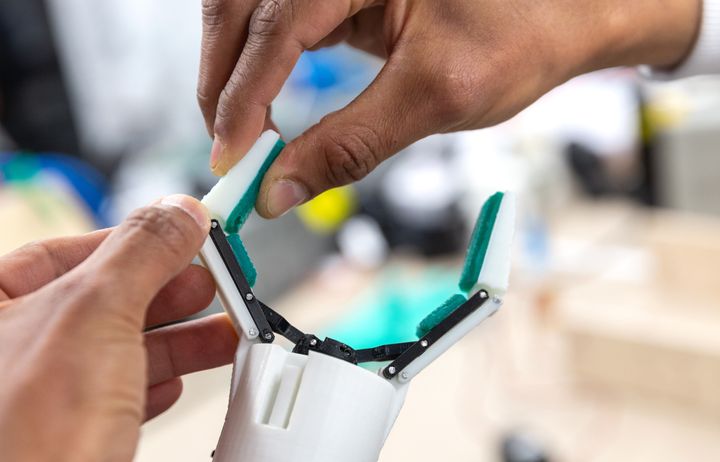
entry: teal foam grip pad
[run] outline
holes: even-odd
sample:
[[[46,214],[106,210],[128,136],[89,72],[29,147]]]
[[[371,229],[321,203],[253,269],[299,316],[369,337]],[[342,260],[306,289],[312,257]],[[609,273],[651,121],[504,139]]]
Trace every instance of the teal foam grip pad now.
[[[474,228],[459,283],[459,288],[465,293],[469,293],[473,289],[477,282],[486,256],[496,219],[500,209],[504,195],[501,191],[491,196],[484,204]]]
[[[257,279],[257,272],[251,259],[239,235],[237,233],[228,235],[228,242],[232,249],[236,259],[246,278],[250,286],[253,287]]]
[[[250,186],[230,214],[226,222],[225,228],[225,232],[230,235],[237,233],[245,223],[255,206],[263,178],[271,166],[285,146],[285,144],[282,140],[278,140],[255,177]]]
[[[465,295],[459,294],[455,294],[446,301],[426,317],[418,324],[416,333],[419,339],[423,337],[464,303],[468,300]]]

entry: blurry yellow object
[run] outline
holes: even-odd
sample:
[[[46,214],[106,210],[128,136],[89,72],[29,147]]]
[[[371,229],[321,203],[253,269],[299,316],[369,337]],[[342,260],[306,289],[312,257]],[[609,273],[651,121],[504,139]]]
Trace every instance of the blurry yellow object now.
[[[302,206],[298,210],[298,215],[308,228],[316,232],[323,233],[329,233],[338,229],[342,223],[354,213],[357,205],[357,201],[354,190],[351,187],[347,186],[327,191]]]
[[[668,91],[651,101],[642,109],[643,113],[643,118],[642,137],[646,142],[652,139],[658,133],[669,129],[678,125],[684,121],[690,112],[690,106],[686,97],[679,93]]]
[[[86,233],[94,229],[94,225],[89,214],[72,194],[62,188],[30,184],[24,184],[20,186],[6,186],[0,187],[0,223],[4,223],[0,228],[0,255],[3,255],[29,242],[42,239]]]

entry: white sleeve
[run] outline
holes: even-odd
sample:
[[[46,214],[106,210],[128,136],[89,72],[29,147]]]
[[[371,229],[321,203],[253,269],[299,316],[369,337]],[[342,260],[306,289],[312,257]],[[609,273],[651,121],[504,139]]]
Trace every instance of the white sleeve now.
[[[720,74],[720,0],[703,0],[703,7],[701,24],[699,34],[693,49],[685,61],[678,67],[670,71],[646,66],[641,67],[641,72],[648,77],[662,80],[675,79],[700,75]]]

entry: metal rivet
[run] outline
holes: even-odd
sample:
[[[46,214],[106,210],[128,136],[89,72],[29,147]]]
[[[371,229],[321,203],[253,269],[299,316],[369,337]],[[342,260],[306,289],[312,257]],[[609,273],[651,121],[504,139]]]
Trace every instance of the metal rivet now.
[[[396,372],[396,368],[394,366],[390,366],[389,368],[388,366],[388,373],[392,375],[394,375]]]
[[[258,333],[256,329],[254,328],[250,328],[248,332],[248,333],[250,337],[254,337],[257,336]]]
[[[317,339],[311,339],[310,341],[310,345],[314,347],[315,346],[316,346],[318,342]]]
[[[484,290],[480,291],[480,297],[483,299],[487,299],[489,297],[488,293]]]
[[[422,340],[420,343],[423,348],[424,348],[428,347],[428,341],[426,340]]]
[[[402,372],[401,374],[401,378],[405,380],[406,380],[410,377],[409,376],[407,372]]]
[[[211,226],[213,229],[217,228],[218,224],[218,222],[213,220],[211,224]]]
[[[503,302],[501,298],[497,296],[493,296],[492,301],[496,304],[502,304],[502,302]]]
[[[254,297],[252,293],[248,293],[248,295],[247,293],[245,297],[246,299],[246,300],[250,301],[254,299]]]
[[[272,333],[269,332],[264,335],[264,337],[267,341],[268,340],[272,339],[273,337]]]

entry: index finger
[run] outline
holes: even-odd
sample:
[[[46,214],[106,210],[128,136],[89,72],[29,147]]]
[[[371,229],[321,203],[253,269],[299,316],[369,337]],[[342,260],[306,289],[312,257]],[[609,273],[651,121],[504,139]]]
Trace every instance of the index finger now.
[[[334,31],[346,19],[365,7],[374,4],[375,0],[263,0],[253,13],[249,23],[247,41],[230,78],[222,92],[218,102],[214,127],[215,139],[211,161],[211,167],[216,174],[224,174],[240,159],[262,132],[268,108],[280,91],[303,51],[312,47]]]
[[[203,26],[199,77],[197,91],[197,99],[204,117],[209,134],[213,136],[213,128],[215,120],[215,113],[219,97],[226,83],[229,79],[242,50],[247,34],[247,25],[254,9],[257,5],[257,0],[203,0],[202,7]]]
[[[34,291],[66,273],[85,260],[104,240],[110,233],[111,229],[106,229],[80,236],[60,238],[30,243],[0,258],[0,300],[12,299]]]

